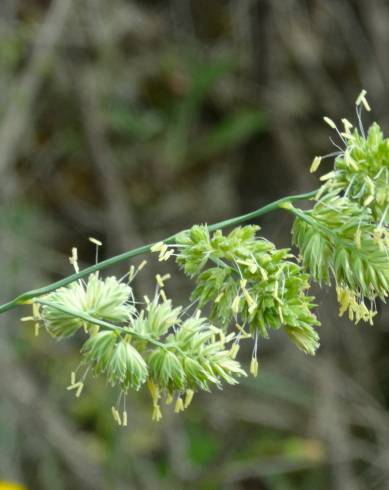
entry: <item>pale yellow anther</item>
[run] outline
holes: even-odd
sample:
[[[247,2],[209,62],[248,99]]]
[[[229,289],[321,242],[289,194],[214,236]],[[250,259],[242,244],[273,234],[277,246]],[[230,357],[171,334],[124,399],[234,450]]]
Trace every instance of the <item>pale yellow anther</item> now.
[[[250,272],[254,274],[257,271],[258,267],[256,263],[254,261],[250,260],[245,260],[240,259],[236,260],[236,262],[241,265],[244,265],[248,267]]]
[[[129,282],[131,282],[134,277],[135,272],[135,268],[134,265],[131,265],[129,269],[128,278],[129,278]]]
[[[366,176],[366,181],[371,195],[372,193],[372,196],[375,192],[375,185],[371,178],[368,176]]]
[[[310,168],[310,173],[312,173],[316,172],[319,167],[322,160],[323,159],[319,156],[316,156],[313,160],[311,165]]]
[[[236,262],[237,263],[241,265],[248,265],[248,261],[240,259],[237,259]]]
[[[139,273],[147,264],[147,260],[144,260],[138,265],[137,270]]]
[[[353,138],[352,134],[351,133],[341,132],[340,135],[341,136],[344,138],[349,140]]]
[[[150,304],[150,300],[148,296],[149,295],[144,295],[143,297],[146,304],[148,305]]]
[[[101,241],[93,237],[89,237],[88,239],[89,241],[97,246],[101,246],[104,244]]]
[[[113,405],[112,408],[112,414],[114,419],[120,427],[122,424],[122,423],[119,412],[118,411]]]
[[[272,294],[273,297],[278,300],[279,299],[278,294],[278,288],[279,286],[278,281],[279,280],[275,281],[274,288]]]
[[[360,93],[356,100],[356,105],[358,106],[362,103],[367,112],[371,111],[371,109],[367,101],[366,96],[367,92],[364,88]]]
[[[160,293],[161,297],[164,302],[167,302],[168,300],[168,299],[164,290],[162,289],[161,288]]]
[[[111,408],[111,412],[114,419],[116,422],[116,409],[113,405]]]
[[[174,249],[170,249],[163,253],[163,254],[161,253],[159,257],[159,261],[167,261],[174,253],[175,252]]]
[[[257,272],[258,268],[257,264],[255,262],[251,262],[249,266],[249,269],[250,273],[255,274]]]
[[[230,351],[230,357],[233,359],[235,359],[239,351],[240,345],[238,343],[234,343],[231,348]]]
[[[234,332],[232,332],[226,336],[225,339],[225,343],[229,343],[230,342],[236,338],[236,336]]]
[[[34,318],[40,318],[40,305],[37,303],[33,303],[32,305],[32,309]]]
[[[352,123],[345,118],[342,118],[341,120],[344,126],[345,132],[348,134],[350,134],[350,132],[353,126]]]
[[[258,306],[256,302],[254,302],[249,306],[248,310],[249,314],[253,314],[256,310]]]
[[[234,299],[231,306],[231,310],[236,314],[239,312],[240,300],[241,299],[240,295],[237,295]]]
[[[159,287],[163,288],[164,286],[164,282],[160,274],[156,274],[155,279],[156,277],[156,281]]]
[[[265,269],[261,267],[260,268],[260,272],[264,281],[267,281],[268,279],[268,275]]]
[[[171,278],[171,276],[170,274],[166,274],[163,276],[162,276],[159,274],[155,275],[156,281],[159,287],[163,288],[164,286],[164,282],[169,279]]]
[[[128,423],[127,412],[124,410],[122,414],[122,426],[125,427],[129,424]]]
[[[76,247],[73,247],[72,250],[72,254],[70,258],[69,256],[69,261],[70,263],[74,268],[77,274],[79,272],[78,261],[78,252]]]
[[[172,394],[170,393],[168,393],[165,401],[166,405],[170,405],[173,401],[174,399]]]
[[[336,175],[335,171],[332,171],[320,177],[320,181],[325,181],[330,179],[336,176]]]
[[[251,360],[250,367],[250,373],[255,377],[257,377],[258,373],[258,369],[259,365],[257,358],[253,357]]]
[[[254,303],[254,301],[251,296],[249,292],[246,287],[247,283],[247,279],[243,279],[240,281],[240,285],[242,289],[244,296],[249,306],[253,305]]]
[[[81,381],[80,383],[79,381],[78,386],[76,393],[76,397],[78,398],[80,397],[83,390],[84,385]]]
[[[328,117],[326,116],[324,116],[323,119],[332,129],[336,129],[336,125],[334,121]]]
[[[282,310],[281,306],[278,306],[278,311],[281,322],[282,323],[284,323],[284,319]]]
[[[223,297],[225,293],[226,292],[222,292],[218,294],[214,301],[214,303],[219,303],[220,301]]]
[[[28,316],[20,318],[20,321],[23,322],[33,321],[35,320],[34,316]]]
[[[177,413],[184,411],[184,405],[183,401],[181,397],[178,397],[176,401],[174,412]]]
[[[348,311],[348,317],[350,321],[353,321],[354,317],[354,311],[350,308]]]
[[[241,279],[240,281],[240,285],[243,290],[246,288],[247,280],[245,279]]]
[[[153,406],[152,420],[157,422],[162,419],[162,414],[160,408],[160,407],[158,404]]]
[[[165,242],[161,241],[156,243],[150,248],[151,252],[160,252],[167,249],[167,246],[163,243]]]
[[[243,292],[245,298],[248,305],[251,306],[255,305],[255,303],[253,299],[247,289],[244,289]]]
[[[74,385],[76,382],[76,374],[73,370],[71,373],[71,385]]]
[[[191,403],[193,399],[194,393],[194,391],[190,389],[188,389],[187,391],[186,389],[185,398],[184,407],[186,410]]]
[[[195,313],[195,317],[196,319],[200,319],[201,315],[201,310],[199,309],[197,309]]]
[[[373,195],[369,195],[365,200],[363,204],[365,205],[363,206],[368,206],[373,202],[374,198],[374,196]]]
[[[348,288],[337,287],[336,289],[339,306],[339,316],[342,316],[348,308],[348,315],[350,320],[357,323],[361,320],[368,322],[372,325],[372,319],[377,313],[376,311],[372,311],[368,309],[366,305],[358,299],[356,293],[347,289]]]
[[[151,395],[153,402],[154,405],[158,404],[158,401],[160,397],[160,392],[159,388],[154,382],[149,379],[147,382],[147,386]]]
[[[242,335],[242,338],[250,338],[251,336],[251,334],[250,333],[245,331],[243,327],[237,323],[236,322],[235,327]]]
[[[73,383],[66,387],[68,391],[75,390],[76,390],[76,397],[80,397],[81,394],[84,386],[85,385],[81,382],[75,382],[77,383]]]

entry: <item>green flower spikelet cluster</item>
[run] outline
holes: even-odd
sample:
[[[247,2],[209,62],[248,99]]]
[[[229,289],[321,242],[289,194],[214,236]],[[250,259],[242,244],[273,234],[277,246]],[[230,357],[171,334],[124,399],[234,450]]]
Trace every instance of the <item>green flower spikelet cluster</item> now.
[[[330,284],[332,278],[335,282],[338,300],[340,304],[340,315],[347,311],[350,319],[357,323],[362,320],[371,324],[376,313],[376,299],[385,300],[389,293],[389,139],[384,137],[380,127],[375,121],[365,133],[361,120],[361,106],[370,111],[363,89],[356,102],[359,128],[354,128],[348,120],[342,118],[343,131],[338,129],[334,121],[328,118],[324,118],[331,128],[335,129],[345,148],[339,151],[334,161],[334,169],[320,178],[324,183],[318,192],[315,199],[316,203],[311,211],[302,211],[290,206],[286,206],[297,216],[292,231],[294,242],[300,250],[302,261],[306,269],[319,284],[323,283]],[[311,171],[317,170],[322,158],[316,156],[311,167]]]
[[[269,329],[278,329],[282,327],[299,348],[309,354],[314,354],[319,344],[319,339],[314,327],[320,325],[312,310],[315,305],[312,297],[306,294],[309,284],[309,277],[296,262],[289,249],[277,249],[270,241],[257,237],[258,226],[237,227],[225,236],[219,229],[211,236],[206,226],[195,226],[177,237],[178,250],[177,261],[187,275],[195,280],[196,286],[192,295],[192,300],[198,300],[200,309],[211,303],[211,319],[218,322],[225,330],[232,324],[239,323],[243,328],[247,325],[251,333],[258,333],[267,339]]]
[[[91,274],[86,283],[72,283],[42,298],[40,312],[35,319],[43,324],[51,335],[60,338],[69,337],[81,330],[88,336],[81,349],[83,359],[80,367],[84,367],[84,375],[80,381],[76,381],[74,372],[69,389],[75,389],[78,397],[81,393],[86,375],[91,372],[95,375],[105,375],[111,387],[118,387],[125,399],[129,389],[139,390],[147,382],[153,403],[153,420],[161,419],[160,400],[164,399],[168,403],[176,400],[176,412],[183,410],[189,405],[196,391],[210,391],[213,385],[221,390],[223,382],[232,385],[238,383],[237,378],[246,374],[235,359],[228,344],[236,338],[234,334],[226,335],[198,313],[192,315],[184,314],[181,307],[174,307],[161,289],[150,302],[148,298],[143,308],[136,308],[131,286],[110,277],[102,280],[97,274]],[[126,425],[127,416],[124,408],[122,416],[113,406],[114,419],[121,425]]]
[[[372,323],[372,319],[376,312],[373,305],[376,298],[385,300],[389,290],[389,263],[387,249],[389,243],[387,234],[382,235],[382,230],[378,230],[371,221],[371,211],[346,198],[332,195],[325,195],[317,203],[312,210],[302,213],[297,217],[293,226],[293,241],[299,248],[304,266],[319,284],[324,283],[330,285],[332,279],[335,281],[339,299],[341,299],[343,314],[345,301],[349,301],[350,308],[350,319],[357,321],[363,320]],[[365,305],[365,301],[371,301],[371,310]]]
[[[58,289],[45,298],[52,303],[71,310],[86,312],[97,319],[122,322],[127,320],[133,316],[135,310],[132,300],[132,288],[127,284],[119,282],[116,277],[111,276],[103,280],[99,279],[98,273],[94,273],[89,278],[87,283],[79,282],[75,282],[66,287]],[[48,332],[55,337],[68,337],[73,335],[83,326],[85,329],[94,328],[94,325],[74,316],[54,308],[43,307],[41,315],[46,324]]]

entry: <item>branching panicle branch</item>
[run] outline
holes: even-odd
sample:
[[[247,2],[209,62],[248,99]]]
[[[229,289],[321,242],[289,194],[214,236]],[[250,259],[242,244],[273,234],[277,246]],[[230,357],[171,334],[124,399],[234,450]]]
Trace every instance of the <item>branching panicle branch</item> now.
[[[68,389],[80,396],[88,374],[103,375],[112,386],[120,390],[119,403],[111,410],[118,425],[127,425],[125,401],[129,389],[138,390],[146,384],[151,395],[154,421],[162,418],[161,401],[175,402],[175,411],[179,412],[187,408],[196,392],[238,383],[239,378],[247,375],[236,359],[242,339],[253,339],[250,373],[257,376],[259,366],[258,353],[260,343],[275,329],[282,329],[295,346],[306,354],[314,355],[319,347],[315,299],[309,293],[311,279],[319,284],[335,284],[341,316],[347,311],[350,321],[374,323],[377,299],[384,301],[389,294],[389,141],[375,122],[365,134],[360,121],[361,105],[370,110],[363,90],[356,102],[360,129],[355,129],[349,121],[342,119],[343,128],[337,128],[335,122],[326,117],[325,122],[336,131],[344,148],[337,153],[333,170],[319,178],[324,183],[318,190],[280,199],[249,213],[211,225],[194,226],[158,242],[134,249],[79,271],[75,248],[71,258],[75,273],[50,285],[24,293],[0,307],[0,313],[24,303],[32,303],[33,315],[23,319],[34,322],[37,334],[42,326],[55,338],[65,338],[78,335],[83,338],[81,369],[84,373],[77,379],[73,371]],[[165,284],[171,274],[156,275],[156,291],[153,299],[136,300],[130,283],[144,266],[144,261],[120,280],[115,277],[102,278],[98,272],[112,265],[149,252],[156,253],[161,262],[174,257],[178,265],[195,284],[189,307],[175,307],[165,293]],[[259,235],[260,226],[240,225],[277,209],[283,209],[295,216],[292,232],[293,242],[300,252],[297,258],[289,248],[281,249]],[[302,200],[316,201],[310,210],[301,210],[293,204]],[[318,171],[322,157],[314,157],[310,172]],[[202,315],[202,308],[209,308],[209,319]],[[227,235],[221,230],[234,227]]]

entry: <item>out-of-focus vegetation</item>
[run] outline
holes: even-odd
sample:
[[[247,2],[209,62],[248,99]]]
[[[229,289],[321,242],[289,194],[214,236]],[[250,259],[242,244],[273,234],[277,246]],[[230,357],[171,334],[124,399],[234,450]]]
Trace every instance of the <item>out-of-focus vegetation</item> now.
[[[95,236],[104,242],[104,257],[163,237],[193,223],[212,222],[244,212],[289,193],[313,189],[317,184],[307,171],[313,156],[332,150],[321,121],[322,115],[353,118],[349,110],[362,86],[367,87],[376,118],[387,128],[386,105],[389,67],[387,58],[389,5],[385,1],[298,0],[164,1],[96,0],[2,0],[0,7],[0,220],[1,299],[7,300],[17,293],[44,284],[71,272],[67,257],[74,244],[84,264],[94,262],[94,251],[86,237]],[[18,482],[30,490],[94,489],[301,490],[387,489],[389,485],[389,404],[387,307],[380,311],[374,328],[356,327],[338,318],[333,293],[320,293],[322,347],[315,359],[303,357],[280,335],[260,346],[261,371],[258,379],[248,378],[238,387],[199,397],[185,414],[173,417],[167,409],[160,424],[152,423],[147,392],[130,399],[128,429],[120,429],[113,422],[110,407],[115,401],[103,382],[95,380],[79,400],[66,390],[70,371],[79,363],[78,341],[57,343],[43,333],[36,338],[31,328],[17,321],[23,310],[0,316],[0,480]],[[260,221],[264,234],[281,246],[289,243],[290,221],[279,211]],[[135,287],[138,294],[152,293],[158,264],[151,261]],[[191,288],[183,276],[175,272],[168,293],[179,301],[186,298]]]

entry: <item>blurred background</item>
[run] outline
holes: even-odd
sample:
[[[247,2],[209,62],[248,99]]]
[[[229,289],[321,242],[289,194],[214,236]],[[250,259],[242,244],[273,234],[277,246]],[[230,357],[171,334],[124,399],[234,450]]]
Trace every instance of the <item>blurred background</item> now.
[[[36,288],[72,272],[68,259],[72,245],[78,247],[82,267],[94,262],[94,251],[89,235],[104,241],[103,258],[158,239],[196,223],[210,223],[246,212],[285,195],[312,190],[319,184],[308,172],[313,156],[334,151],[321,116],[354,118],[354,99],[365,87],[374,110],[365,120],[367,126],[374,117],[388,129],[389,61],[389,2],[385,0],[77,0],[0,0],[0,298],[5,301],[26,289]],[[354,490],[389,489],[389,309],[382,307],[374,326],[355,326],[338,317],[333,290],[314,290],[318,295],[322,346],[316,358],[307,358],[278,333],[260,346],[261,375],[243,381],[240,386],[199,396],[184,414],[174,415],[166,408],[161,423],[152,423],[149,397],[145,390],[129,397],[129,427],[121,430],[114,423],[109,409],[118,396],[100,380],[91,380],[80,400],[66,390],[71,370],[79,364],[79,339],[57,343],[44,333],[35,338],[31,326],[18,320],[30,311],[23,307],[0,316],[0,480],[18,483],[28,490],[100,489],[135,490],[178,489],[199,490]],[[191,286],[181,273],[151,261],[134,285],[138,294],[153,293],[155,272],[167,270],[174,274],[167,291],[178,303],[186,303]],[[278,211],[259,220],[263,234],[280,246],[290,245],[290,219]],[[247,366],[252,349],[241,352],[242,362]],[[126,273],[126,262],[109,273]],[[1,482],[1,489],[17,488]]]

